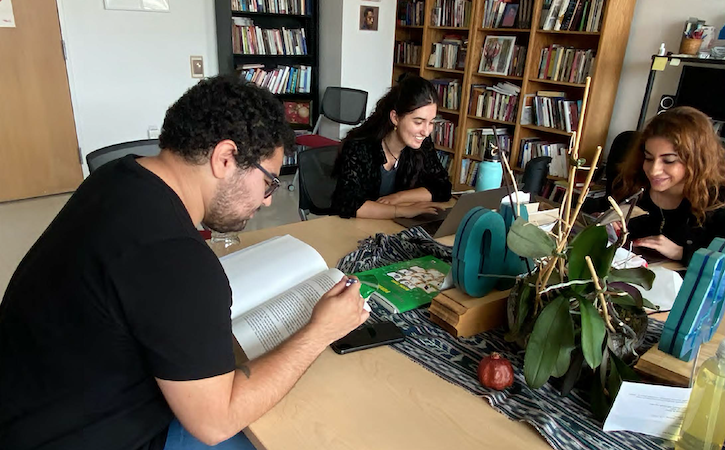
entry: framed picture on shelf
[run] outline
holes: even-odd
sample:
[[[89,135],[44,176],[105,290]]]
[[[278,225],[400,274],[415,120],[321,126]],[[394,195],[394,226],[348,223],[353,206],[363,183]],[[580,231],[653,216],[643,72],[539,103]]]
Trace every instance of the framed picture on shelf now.
[[[311,101],[284,101],[283,104],[285,113],[285,117],[288,123],[292,124],[309,125],[310,123],[311,105]]]
[[[510,62],[514,51],[516,36],[487,36],[483,47],[480,65],[479,66],[479,73],[497,75],[507,75]]]

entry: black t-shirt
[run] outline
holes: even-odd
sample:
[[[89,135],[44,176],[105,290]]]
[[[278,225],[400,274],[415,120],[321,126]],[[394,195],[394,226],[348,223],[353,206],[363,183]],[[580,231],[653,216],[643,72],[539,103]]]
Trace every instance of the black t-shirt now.
[[[3,450],[40,449],[46,450],[67,449],[149,450],[163,448],[169,423],[174,417],[154,378],[173,380],[194,380],[228,373],[234,369],[230,315],[231,289],[219,261],[200,236],[178,196],[160,179],[129,156],[106,165],[87,178],[21,262],[11,280],[0,307],[0,446]]]

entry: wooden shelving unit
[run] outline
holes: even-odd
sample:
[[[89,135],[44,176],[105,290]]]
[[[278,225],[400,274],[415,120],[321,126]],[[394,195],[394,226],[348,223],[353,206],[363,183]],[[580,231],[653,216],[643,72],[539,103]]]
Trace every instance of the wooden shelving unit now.
[[[588,109],[584,123],[580,147],[580,156],[589,159],[597,147],[605,143],[616,94],[635,4],[633,0],[606,0],[599,32],[571,31],[546,31],[539,29],[540,17],[544,0],[536,0],[533,9],[530,28],[483,28],[484,0],[473,0],[470,24],[468,28],[430,26],[430,15],[436,0],[426,0],[424,23],[423,27],[396,26],[395,41],[410,40],[422,43],[421,61],[419,65],[393,64],[393,83],[405,72],[418,74],[427,79],[456,78],[461,81],[462,92],[459,111],[439,108],[439,114],[456,124],[455,144],[452,149],[454,154],[453,187],[457,190],[468,189],[472,187],[459,182],[462,159],[481,160],[479,156],[465,155],[466,129],[494,126],[506,128],[512,136],[511,161],[518,172],[522,170],[518,165],[521,138],[538,137],[555,142],[568,142],[572,134],[561,130],[520,123],[524,96],[542,90],[564,91],[571,100],[581,100],[584,90],[584,84],[538,79],[539,54],[544,47],[554,44],[581,49],[592,49],[596,55],[595,67],[593,71]],[[482,82],[494,84],[501,81],[508,81],[521,87],[515,123],[478,117],[469,114],[469,100],[471,96],[471,85]],[[515,36],[517,45],[527,45],[525,68],[523,77],[478,74],[484,40],[490,35]],[[464,70],[438,69],[426,66],[433,43],[440,41],[447,34],[457,34],[469,39]]]

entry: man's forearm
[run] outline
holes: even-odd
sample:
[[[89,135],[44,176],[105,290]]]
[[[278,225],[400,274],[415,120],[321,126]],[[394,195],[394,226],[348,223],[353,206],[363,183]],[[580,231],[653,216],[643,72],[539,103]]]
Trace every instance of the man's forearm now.
[[[268,411],[286,395],[329,343],[322,341],[310,327],[306,326],[287,340],[273,351],[257,359],[243,364],[236,370],[229,405],[229,416],[230,420],[228,424],[230,436],[252,423]]]

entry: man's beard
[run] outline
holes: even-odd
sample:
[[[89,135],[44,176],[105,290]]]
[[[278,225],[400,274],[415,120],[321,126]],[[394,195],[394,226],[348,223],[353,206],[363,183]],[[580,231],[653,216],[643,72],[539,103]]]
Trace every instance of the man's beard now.
[[[233,198],[242,198],[246,199],[248,195],[237,177],[219,186],[216,194],[212,199],[210,206],[202,222],[203,226],[209,229],[220,233],[237,232],[242,231],[246,226],[250,218],[249,216],[243,217],[234,215],[234,205]]]

